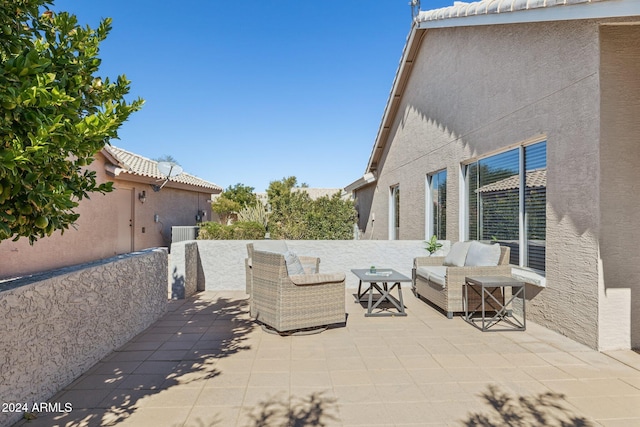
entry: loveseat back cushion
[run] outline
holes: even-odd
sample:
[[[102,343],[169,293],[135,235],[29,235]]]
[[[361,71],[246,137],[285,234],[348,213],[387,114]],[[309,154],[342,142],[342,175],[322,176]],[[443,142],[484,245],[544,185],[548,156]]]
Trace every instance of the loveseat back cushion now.
[[[460,267],[464,266],[467,255],[471,242],[457,242],[453,243],[449,252],[444,260],[443,265],[448,266],[456,266]]]
[[[469,247],[465,263],[465,266],[497,266],[499,262],[501,253],[501,249],[499,244],[487,244],[477,241],[473,241]]]
[[[285,264],[287,268],[287,272],[289,276],[294,275],[306,274],[303,267],[298,257],[295,253],[290,251],[286,251],[283,255],[285,259]]]
[[[284,240],[261,240],[253,243],[254,249],[259,251],[283,254],[289,250]]]

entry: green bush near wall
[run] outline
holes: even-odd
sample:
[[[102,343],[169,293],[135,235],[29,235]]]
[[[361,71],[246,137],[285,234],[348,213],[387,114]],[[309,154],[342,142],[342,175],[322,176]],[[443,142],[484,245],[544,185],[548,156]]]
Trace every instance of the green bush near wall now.
[[[246,221],[239,221],[229,225],[225,225],[215,222],[207,222],[200,224],[198,240],[255,240],[264,239],[266,228],[261,224],[256,222]]]

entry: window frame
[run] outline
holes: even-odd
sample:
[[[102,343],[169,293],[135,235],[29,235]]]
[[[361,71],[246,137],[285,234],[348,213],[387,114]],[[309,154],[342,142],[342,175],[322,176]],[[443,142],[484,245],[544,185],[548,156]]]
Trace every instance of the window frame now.
[[[517,144],[512,145],[496,151],[464,161],[460,165],[459,187],[460,193],[459,231],[464,240],[470,240],[470,220],[469,216],[470,212],[469,189],[469,170],[471,165],[478,164],[481,160],[490,158],[518,148],[518,165],[519,183],[518,206],[518,239],[519,253],[518,266],[522,268],[527,268],[544,274],[545,271],[526,266],[529,261],[529,248],[527,234],[528,234],[525,202],[526,196],[526,164],[525,151],[527,147],[534,145],[543,143],[548,144],[548,140],[545,136]],[[545,169],[548,163],[545,156]],[[546,237],[545,239],[545,249],[546,247]]]
[[[429,239],[436,234],[434,226],[435,217],[434,202],[433,179],[439,175],[444,174],[445,189],[448,181],[448,173],[446,167],[427,174],[425,180],[426,191],[425,220],[425,239]],[[443,227],[444,225],[444,239],[440,236],[436,237],[440,240],[446,239],[446,218]],[[445,193],[445,211],[446,209],[446,191]]]
[[[399,240],[400,230],[400,221],[399,217],[400,207],[400,184],[396,184],[391,186],[390,185],[389,196],[389,219],[388,223],[389,229],[389,240]],[[397,218],[397,224],[395,223]]]

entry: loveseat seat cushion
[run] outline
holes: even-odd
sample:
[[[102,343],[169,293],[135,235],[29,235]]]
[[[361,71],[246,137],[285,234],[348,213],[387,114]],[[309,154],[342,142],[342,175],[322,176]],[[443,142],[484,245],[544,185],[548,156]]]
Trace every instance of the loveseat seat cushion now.
[[[416,269],[416,274],[426,280],[430,281],[439,285],[445,288],[446,286],[446,282],[447,266],[423,266]]]
[[[501,253],[501,249],[499,244],[487,244],[473,240],[470,245],[467,254],[464,266],[497,266],[499,262]]]
[[[454,266],[461,267],[465,265],[467,255],[471,242],[457,242],[453,243],[449,252],[444,260],[443,265],[448,266]]]

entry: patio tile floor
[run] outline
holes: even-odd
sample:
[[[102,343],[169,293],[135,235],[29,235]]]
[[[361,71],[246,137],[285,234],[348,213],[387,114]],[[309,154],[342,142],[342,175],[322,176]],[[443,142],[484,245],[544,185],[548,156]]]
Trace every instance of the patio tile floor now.
[[[353,301],[353,289],[345,294],[348,317],[345,327],[335,327],[315,335],[284,337],[266,333],[249,318],[247,298],[243,292],[202,292],[189,299],[169,302],[169,313],[146,330],[109,355],[49,401],[73,404],[72,412],[64,414],[40,414],[36,420],[18,422],[17,426],[181,426],[185,427],[234,426],[438,426],[509,425],[507,420],[518,420],[519,425],[614,426],[640,425],[640,355],[628,350],[601,354],[528,321],[526,332],[480,332],[457,317],[451,320],[405,290],[408,317],[364,318],[365,309]]]

